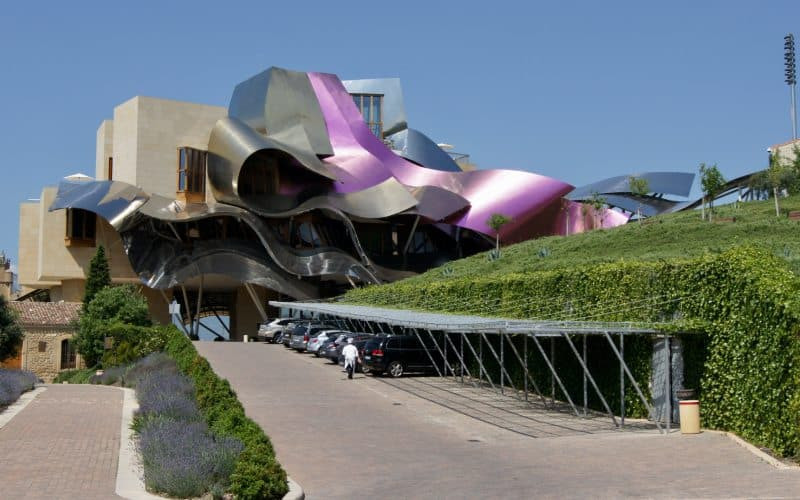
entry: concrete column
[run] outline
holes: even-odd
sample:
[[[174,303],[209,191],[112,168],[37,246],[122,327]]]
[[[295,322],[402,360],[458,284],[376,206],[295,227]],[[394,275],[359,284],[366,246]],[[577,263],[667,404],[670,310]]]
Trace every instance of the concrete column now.
[[[171,322],[168,305],[159,291],[148,287],[142,286],[140,291],[147,301],[152,321],[158,324],[165,325],[172,323]],[[168,299],[172,300],[172,291],[170,290],[165,291]]]
[[[230,318],[231,340],[242,341],[243,335],[247,335],[251,338],[255,338],[258,329],[258,325],[262,322],[262,318],[249,293],[244,286],[239,286],[236,291]],[[270,291],[263,287],[252,285],[253,288],[261,303],[266,305],[267,296]]]

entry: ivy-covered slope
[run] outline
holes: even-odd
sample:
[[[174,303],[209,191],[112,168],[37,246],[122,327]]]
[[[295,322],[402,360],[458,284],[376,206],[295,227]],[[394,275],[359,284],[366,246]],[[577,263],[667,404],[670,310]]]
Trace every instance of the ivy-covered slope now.
[[[786,260],[767,250],[748,247],[738,247],[727,251],[708,253],[695,258],[646,261],[628,260],[608,263],[586,263],[525,272],[488,272],[437,279],[409,279],[389,285],[368,287],[351,291],[344,297],[345,301],[394,307],[522,318],[655,322],[674,333],[693,332],[685,337],[689,362],[686,378],[700,384],[703,422],[707,427],[731,430],[754,442],[771,448],[782,455],[800,452],[800,343],[797,336],[800,319],[799,281]],[[640,353],[638,359],[627,361],[641,366],[648,353]],[[637,376],[641,383],[647,380],[647,370],[640,370]]]

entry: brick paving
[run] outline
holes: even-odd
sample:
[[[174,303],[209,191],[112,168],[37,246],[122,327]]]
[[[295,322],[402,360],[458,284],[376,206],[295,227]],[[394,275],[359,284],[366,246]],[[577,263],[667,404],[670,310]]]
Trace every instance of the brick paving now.
[[[461,500],[480,498],[800,498],[800,470],[781,470],[765,463],[723,435],[708,432],[688,437],[675,432],[666,437],[652,430],[618,432],[580,427],[586,423],[560,415],[531,413],[530,417],[542,421],[525,436],[487,418],[471,418],[452,392],[447,394],[449,407],[433,403],[428,385],[418,398],[419,386],[436,382],[430,378],[390,380],[358,375],[350,381],[339,367],[308,355],[301,355],[277,345],[211,342],[200,342],[195,345],[221,376],[228,378],[245,406],[247,414],[261,425],[273,441],[279,461],[306,492],[308,500],[346,498],[452,498]],[[553,436],[554,423],[577,430]],[[492,407],[501,405],[499,400],[491,399]]]
[[[0,430],[0,499],[102,499],[119,498],[115,493],[116,476],[120,439],[120,428],[123,394],[118,388],[90,385],[51,385]]]

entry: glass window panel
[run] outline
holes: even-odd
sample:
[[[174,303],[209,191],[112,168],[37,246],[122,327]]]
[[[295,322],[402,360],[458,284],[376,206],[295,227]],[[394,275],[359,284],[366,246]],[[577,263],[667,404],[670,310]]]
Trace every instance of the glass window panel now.
[[[372,121],[377,122],[382,122],[381,113],[382,104],[381,101],[381,96],[373,96],[373,117]]]
[[[352,95],[356,107],[361,113],[361,96],[359,95]]]
[[[365,121],[368,122],[370,121],[371,108],[370,104],[370,100],[369,96],[365,96],[364,100],[363,101],[363,111],[362,115]]]
[[[182,191],[186,190],[186,171],[182,169],[179,173],[179,190]]]
[[[90,212],[86,212],[85,217],[85,231],[84,235],[86,239],[95,239],[95,232],[96,216]]]

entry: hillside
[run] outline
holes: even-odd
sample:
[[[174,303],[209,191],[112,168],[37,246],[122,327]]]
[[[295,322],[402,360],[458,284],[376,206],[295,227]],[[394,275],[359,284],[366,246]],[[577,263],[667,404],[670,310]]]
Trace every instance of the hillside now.
[[[493,262],[488,261],[486,252],[453,262],[418,276],[403,280],[404,285],[476,276],[484,277],[562,268],[597,263],[623,261],[648,261],[699,256],[708,253],[717,253],[744,244],[762,248],[787,261],[794,272],[800,275],[800,221],[789,220],[786,215],[790,211],[800,210],[800,194],[781,199],[781,217],[776,217],[773,200],[742,203],[738,208],[728,205],[716,209],[715,222],[701,221],[699,210],[653,217],[641,223],[635,222],[620,227],[567,236],[557,236],[542,238],[504,247],[501,259]],[[735,218],[734,222],[721,220]]]

